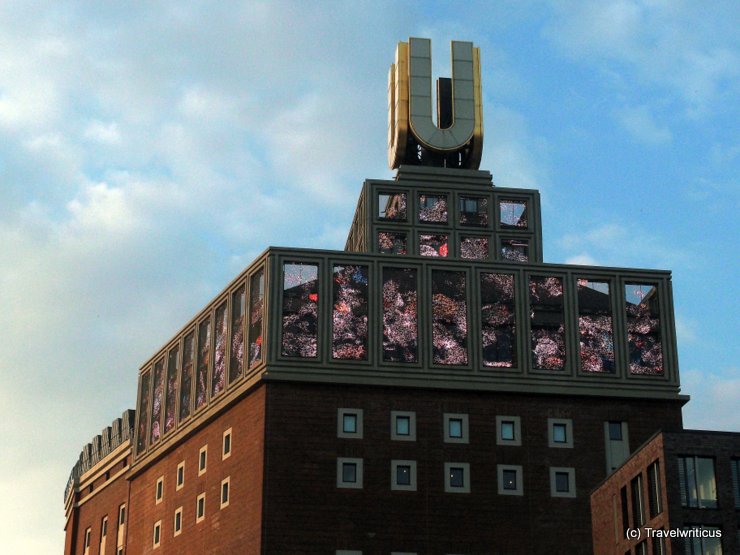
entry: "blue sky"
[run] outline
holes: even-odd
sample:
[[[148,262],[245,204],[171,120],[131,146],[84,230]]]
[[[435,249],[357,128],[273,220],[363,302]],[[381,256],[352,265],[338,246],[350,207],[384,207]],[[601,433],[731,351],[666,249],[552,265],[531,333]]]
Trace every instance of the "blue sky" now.
[[[0,500],[0,535],[7,553],[60,553],[63,548],[63,487],[82,446],[134,402],[137,367],[268,245],[342,249],[363,179],[392,177],[386,165],[386,78],[397,41],[413,36],[432,38],[436,75],[449,75],[449,40],[471,40],[482,49],[485,141],[482,168],[491,171],[498,186],[539,188],[542,193],[545,261],[672,269],[683,392],[694,397],[685,410],[686,426],[740,431],[740,387],[737,299],[740,150],[740,3],[663,1],[422,3],[192,2],[56,2],[8,0],[0,5],[0,321],[5,337],[0,343]]]

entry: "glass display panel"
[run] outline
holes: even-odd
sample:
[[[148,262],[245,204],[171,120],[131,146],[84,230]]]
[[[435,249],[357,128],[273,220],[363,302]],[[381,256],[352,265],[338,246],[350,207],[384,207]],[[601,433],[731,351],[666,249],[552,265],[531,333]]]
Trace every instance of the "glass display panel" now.
[[[151,415],[150,440],[150,445],[155,443],[161,438],[161,431],[160,424],[162,412],[162,406],[164,387],[164,358],[162,358],[154,364],[153,379],[153,391]]]
[[[383,360],[390,362],[417,362],[418,315],[417,270],[409,268],[383,268]]]
[[[357,265],[335,265],[333,269],[333,304],[332,327],[332,355],[333,359],[367,360],[368,354],[368,267]]]
[[[505,260],[519,262],[528,262],[529,258],[529,241],[520,239],[502,239],[501,254],[502,260]]]
[[[211,322],[209,317],[199,325],[198,340],[197,373],[196,380],[196,393],[195,406],[196,410],[205,405],[207,398],[207,383],[210,360],[211,344]]]
[[[264,301],[264,270],[261,269],[251,277],[250,286],[250,303],[249,312],[250,316],[249,329],[249,368],[262,360],[262,332]]]
[[[565,340],[563,286],[562,279],[558,277],[549,277],[532,276],[529,281],[530,296],[531,338],[531,346],[533,367],[537,369],[554,370],[563,370],[565,366]]]
[[[613,323],[610,287],[608,282],[583,279],[577,279],[578,315],[581,369],[586,372],[602,372],[613,373],[615,369],[615,361],[613,335]]]
[[[485,197],[461,197],[459,199],[460,204],[459,208],[460,212],[459,219],[459,224],[467,226],[486,226],[488,223],[488,199]]]
[[[516,366],[516,324],[514,286],[514,275],[505,274],[481,273],[481,327],[482,359],[484,366],[509,368]]]
[[[447,257],[448,253],[448,235],[444,234],[419,234],[419,253],[422,256],[437,257]]]
[[[138,420],[137,443],[137,453],[141,453],[145,450],[147,443],[148,417],[150,377],[151,379],[150,371],[147,371],[141,376],[139,397],[140,401],[138,413],[139,421]]]
[[[404,221],[407,219],[407,198],[405,193],[380,193],[378,196],[378,218],[387,220]]]
[[[165,406],[165,417],[164,432],[165,434],[175,427],[175,417],[177,394],[177,374],[179,358],[179,346],[175,346],[168,352],[166,397]]]
[[[663,375],[663,356],[661,339],[660,310],[658,291],[656,285],[635,283],[626,283],[625,288],[626,311],[628,342],[629,368],[631,374]]]
[[[313,358],[317,356],[318,338],[318,265],[307,263],[284,263],[283,295],[283,314],[282,355],[306,358]]]
[[[499,211],[501,228],[522,229],[528,229],[528,212],[526,200],[501,200],[499,203]]]
[[[489,254],[489,242],[488,238],[482,237],[462,237],[460,244],[460,258],[467,259],[484,260],[488,258]]]
[[[466,292],[466,277],[464,272],[432,271],[432,322],[433,360],[434,364],[455,365],[466,365],[468,360],[467,347],[467,315]]]
[[[407,233],[379,231],[377,235],[378,239],[378,252],[382,254],[407,254]]]
[[[229,382],[236,380],[242,375],[244,363],[244,320],[246,297],[246,288],[243,286],[232,294],[231,313],[231,330],[230,353],[229,376]]]
[[[190,332],[185,337],[183,345],[183,356],[180,383],[180,401],[179,418],[181,421],[190,415],[191,405],[192,383],[194,360],[194,355],[195,339],[194,332]]]
[[[227,337],[227,328],[228,324],[227,315],[227,303],[225,302],[215,310],[215,340],[214,363],[211,387],[211,397],[215,397],[223,391],[225,387],[226,367]]]
[[[435,195],[419,194],[419,221],[429,223],[447,223],[448,219],[447,199],[447,195]]]

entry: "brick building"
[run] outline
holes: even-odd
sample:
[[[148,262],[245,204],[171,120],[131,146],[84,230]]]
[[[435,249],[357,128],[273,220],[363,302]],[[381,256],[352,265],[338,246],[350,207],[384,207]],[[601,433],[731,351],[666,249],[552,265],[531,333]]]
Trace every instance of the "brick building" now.
[[[439,80],[440,121],[454,111],[455,123],[424,135],[422,121],[412,126],[418,92],[408,81],[428,78],[422,62],[431,63],[424,40],[400,44],[391,74],[391,167],[398,169],[394,179],[365,181],[344,251],[270,247],[140,367],[136,416],[129,441],[120,445],[121,471],[106,473],[120,463],[112,454],[71,477],[67,493],[67,554],[128,553],[402,554],[591,553],[592,545],[590,492],[658,430],[681,431],[681,408],[688,398],[680,394],[670,272],[544,263],[539,194],[534,190],[495,187],[489,172],[477,170],[482,138],[478,52],[470,43],[453,43],[454,80]],[[114,522],[121,503],[125,503],[123,544],[99,543],[104,519]],[[92,476],[105,480],[98,499],[84,495]],[[469,137],[453,150],[449,130]]]

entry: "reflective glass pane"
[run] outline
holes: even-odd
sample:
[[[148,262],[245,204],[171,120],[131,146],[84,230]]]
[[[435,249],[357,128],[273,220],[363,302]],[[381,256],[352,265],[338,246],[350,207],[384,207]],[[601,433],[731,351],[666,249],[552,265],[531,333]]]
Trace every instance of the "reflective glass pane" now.
[[[407,237],[406,233],[396,232],[391,232],[379,231],[377,236],[378,240],[378,252],[382,254],[408,254],[407,243]]]
[[[461,196],[459,200],[460,204],[460,210],[459,221],[461,225],[470,226],[486,226],[488,223],[488,199],[485,197],[467,197]]]
[[[264,270],[260,269],[257,273],[252,276],[250,281],[249,332],[249,367],[262,360],[262,331],[263,315],[264,293]]]
[[[629,359],[630,374],[638,374],[659,375],[663,374],[663,356],[661,340],[660,311],[658,292],[656,285],[633,283],[626,283],[625,290]]]
[[[282,355],[306,358],[313,358],[317,356],[318,338],[318,265],[307,263],[284,263],[283,295],[283,313]]]
[[[153,379],[153,392],[151,418],[150,439],[150,444],[153,444],[159,440],[161,436],[161,431],[160,424],[162,412],[162,406],[164,387],[164,358],[162,358],[154,364]]]
[[[467,315],[466,292],[466,277],[464,272],[432,271],[432,324],[433,360],[434,364],[457,365],[463,365],[468,363],[467,348]]]
[[[465,259],[484,260],[488,258],[489,254],[489,242],[488,238],[480,237],[462,237],[460,244],[460,257]]]
[[[405,221],[407,217],[407,199],[405,193],[380,193],[378,196],[378,218],[382,219],[400,221]]]
[[[411,467],[407,465],[398,465],[396,468],[396,481],[398,485],[411,485]]]
[[[244,320],[246,300],[246,288],[243,284],[239,289],[232,294],[231,311],[231,334],[230,349],[229,382],[233,381],[240,377],[243,372],[245,343],[244,338]]]
[[[529,281],[530,293],[531,338],[532,360],[535,369],[563,370],[565,366],[565,340],[564,317],[563,286],[561,278],[552,276],[546,277],[532,276]]]
[[[383,268],[383,360],[391,362],[417,362],[417,322],[418,318],[417,285],[417,270],[409,268]]]
[[[214,364],[211,387],[211,396],[214,397],[220,394],[225,389],[226,365],[227,341],[227,328],[228,324],[227,315],[227,303],[225,302],[217,308],[215,314],[215,339]]]
[[[419,234],[419,253],[422,256],[437,257],[448,257],[448,235],[444,234]]]
[[[179,419],[182,420],[190,415],[190,410],[192,390],[192,382],[194,359],[194,332],[190,332],[184,339],[182,365],[180,381],[180,402]]]
[[[419,197],[419,221],[430,223],[446,223],[448,220],[447,195],[435,195],[421,194]]]
[[[368,266],[350,265],[345,266],[335,265],[333,269],[333,303],[332,326],[332,357],[336,359],[366,360],[368,356]]]
[[[516,335],[514,289],[514,275],[504,274],[481,273],[481,309],[482,361],[485,366],[494,367],[512,367],[516,365]]]
[[[612,313],[609,282],[584,279],[577,279],[578,303],[578,315],[581,370],[588,372],[607,372],[611,373],[615,371]]]
[[[146,448],[148,433],[148,424],[149,392],[151,373],[148,371],[142,375],[140,383],[139,399],[140,399],[138,414],[139,420],[139,425],[137,433],[137,452],[142,452]]]
[[[527,201],[523,200],[500,200],[499,204],[500,224],[502,228],[509,228],[524,229],[528,228],[528,218]]]
[[[207,398],[207,388],[208,372],[210,363],[211,341],[211,322],[209,317],[199,325],[198,342],[196,389],[196,395],[195,408],[197,409],[205,405]]]
[[[501,256],[502,260],[505,260],[517,262],[528,262],[529,258],[529,241],[522,239],[502,239]]]
[[[517,471],[509,469],[503,469],[502,472],[503,489],[508,490],[517,490]]]
[[[397,416],[396,419],[396,435],[410,435],[410,418],[406,416]]]
[[[177,375],[179,359],[179,347],[175,346],[170,350],[168,355],[167,372],[166,402],[165,413],[165,419],[164,432],[166,433],[175,427],[175,414],[177,395],[176,386],[177,388]]]

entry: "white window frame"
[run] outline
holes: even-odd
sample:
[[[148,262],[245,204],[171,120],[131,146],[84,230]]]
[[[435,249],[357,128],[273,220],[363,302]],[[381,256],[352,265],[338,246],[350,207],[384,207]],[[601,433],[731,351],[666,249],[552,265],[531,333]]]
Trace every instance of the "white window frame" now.
[[[337,437],[351,439],[363,439],[363,409],[353,408],[339,408],[337,411]],[[356,422],[356,432],[344,432],[344,416],[354,415]]]
[[[521,418],[517,416],[496,415],[496,444],[498,445],[521,446]],[[514,439],[509,439],[503,438],[502,433],[502,426],[504,422],[512,422],[514,429]]]
[[[163,501],[164,491],[164,476],[162,475],[156,480],[155,487],[155,505],[159,504]]]
[[[469,421],[468,414],[460,413],[443,413],[444,441],[446,443],[452,443],[469,444]],[[454,420],[461,420],[461,437],[451,436],[450,433],[450,422]]]
[[[391,490],[396,491],[417,491],[417,462],[414,460],[391,460]],[[410,483],[407,485],[397,483],[397,470],[399,466],[408,466],[410,469]]]
[[[231,427],[223,432],[222,441],[222,461],[230,457],[233,449],[233,440],[232,429]],[[228,452],[226,451],[227,443],[227,437],[228,439]]]
[[[185,475],[185,461],[183,460],[178,464],[176,472],[176,492],[184,487]],[[182,475],[182,480],[179,479]]]
[[[444,485],[445,483],[444,491],[447,493],[470,493],[471,487],[470,463],[454,462],[444,462]],[[450,474],[453,468],[462,468],[463,472],[463,486],[452,486]]]
[[[198,476],[203,475],[207,470],[207,461],[208,457],[207,455],[208,449],[208,445],[206,444],[199,450],[198,459]],[[203,461],[203,464],[200,462]]]
[[[231,494],[230,481],[230,476],[229,476],[222,480],[219,492],[220,504],[220,509],[223,509],[229,506]],[[226,499],[225,502],[223,498],[224,490],[224,486],[226,486]]]
[[[153,542],[153,549],[159,548],[161,544],[162,534],[161,523],[161,519],[160,521],[155,522],[153,528],[153,534],[152,538]]]
[[[548,418],[547,422],[548,428],[548,446],[551,448],[573,448],[573,428],[572,419],[554,418]],[[559,442],[555,441],[554,430],[556,425],[565,427],[566,441],[564,442]]]
[[[416,441],[416,413],[413,411],[391,411],[391,440],[398,441]],[[397,433],[397,429],[396,425],[398,418],[408,418],[409,422],[409,434],[405,435]]]
[[[206,491],[197,496],[196,501],[196,509],[195,513],[196,517],[196,523],[202,522],[205,518],[205,511]],[[202,498],[203,504],[202,502],[203,511],[201,515],[197,514],[199,513],[200,502]]]
[[[173,536],[177,536],[182,533],[183,521],[182,517],[183,513],[183,506],[179,506],[175,511],[173,518]],[[178,514],[179,516],[179,528],[178,525]]]
[[[576,498],[576,481],[575,468],[571,467],[550,467],[549,471],[550,477],[550,489],[551,497],[572,498]],[[568,473],[569,490],[566,492],[558,492],[556,489],[556,477],[557,473]]]
[[[353,489],[363,489],[363,458],[354,458],[338,457],[337,461],[336,488]],[[343,470],[344,464],[355,464],[356,475],[355,476],[355,482],[344,481],[343,476]]]
[[[497,464],[497,491],[499,495],[523,496],[523,469],[522,465],[515,465]],[[504,486],[504,478],[503,480],[504,471],[514,471],[516,474],[516,489],[505,489]]]

